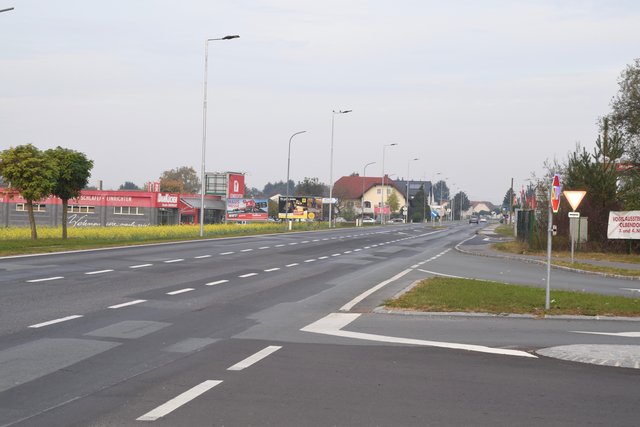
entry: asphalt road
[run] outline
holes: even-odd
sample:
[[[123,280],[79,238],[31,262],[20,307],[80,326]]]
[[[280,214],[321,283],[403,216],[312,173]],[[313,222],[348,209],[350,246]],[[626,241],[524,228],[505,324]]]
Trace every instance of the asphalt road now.
[[[511,319],[482,317],[418,316],[372,313],[377,304],[434,271],[453,267],[458,275],[498,274],[505,269],[488,268],[492,260],[483,260],[481,272],[468,256],[455,253],[453,246],[472,235],[474,227],[462,226],[441,230],[415,225],[394,226],[205,241],[43,256],[0,258],[0,426],[135,426],[147,423],[164,426],[317,425],[638,425],[639,370],[569,362],[535,355],[534,350],[549,346],[579,344],[637,345],[639,339],[618,334],[640,330],[635,322]],[[527,276],[517,266],[514,275]]]

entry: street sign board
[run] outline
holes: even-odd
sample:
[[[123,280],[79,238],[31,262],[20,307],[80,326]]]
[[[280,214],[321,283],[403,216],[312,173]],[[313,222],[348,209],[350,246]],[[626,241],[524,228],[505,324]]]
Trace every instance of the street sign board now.
[[[570,205],[574,211],[576,210],[586,194],[586,191],[570,191],[568,190],[563,192],[563,193]]]
[[[552,209],[554,213],[558,213],[559,208],[561,192],[560,174],[555,174],[553,178],[552,184],[551,197]]]
[[[568,215],[569,218],[580,218],[580,212],[569,212]]]

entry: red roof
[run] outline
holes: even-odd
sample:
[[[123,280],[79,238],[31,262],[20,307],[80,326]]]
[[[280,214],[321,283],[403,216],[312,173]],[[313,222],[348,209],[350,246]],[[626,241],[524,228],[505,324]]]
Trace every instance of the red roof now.
[[[370,188],[382,185],[382,177],[343,176],[335,182],[333,189],[333,196],[342,199],[360,199],[363,194],[363,184],[364,186],[364,192],[368,191]],[[393,187],[403,195],[403,192],[396,182],[391,179],[387,176],[385,176],[385,184]]]

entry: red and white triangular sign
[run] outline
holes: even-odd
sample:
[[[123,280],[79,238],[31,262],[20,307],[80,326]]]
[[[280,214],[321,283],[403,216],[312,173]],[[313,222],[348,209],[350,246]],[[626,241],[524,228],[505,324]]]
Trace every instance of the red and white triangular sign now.
[[[573,210],[574,211],[576,210],[586,194],[586,191],[564,191],[563,193]]]

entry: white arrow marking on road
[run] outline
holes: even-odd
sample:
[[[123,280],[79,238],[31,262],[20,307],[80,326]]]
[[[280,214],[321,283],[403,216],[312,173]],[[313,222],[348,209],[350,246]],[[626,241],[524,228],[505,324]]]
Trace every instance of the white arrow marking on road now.
[[[634,338],[640,338],[640,332],[620,332],[616,333],[612,332],[603,332],[581,331],[569,331],[569,332],[585,334],[589,334],[604,335],[621,337]]]
[[[301,331],[342,337],[372,341],[433,347],[464,350],[485,353],[523,357],[534,358],[538,357],[523,351],[497,348],[476,345],[422,340],[387,336],[356,332],[346,331],[340,330],[357,319],[361,314],[357,313],[331,313],[323,318],[301,329]]]

